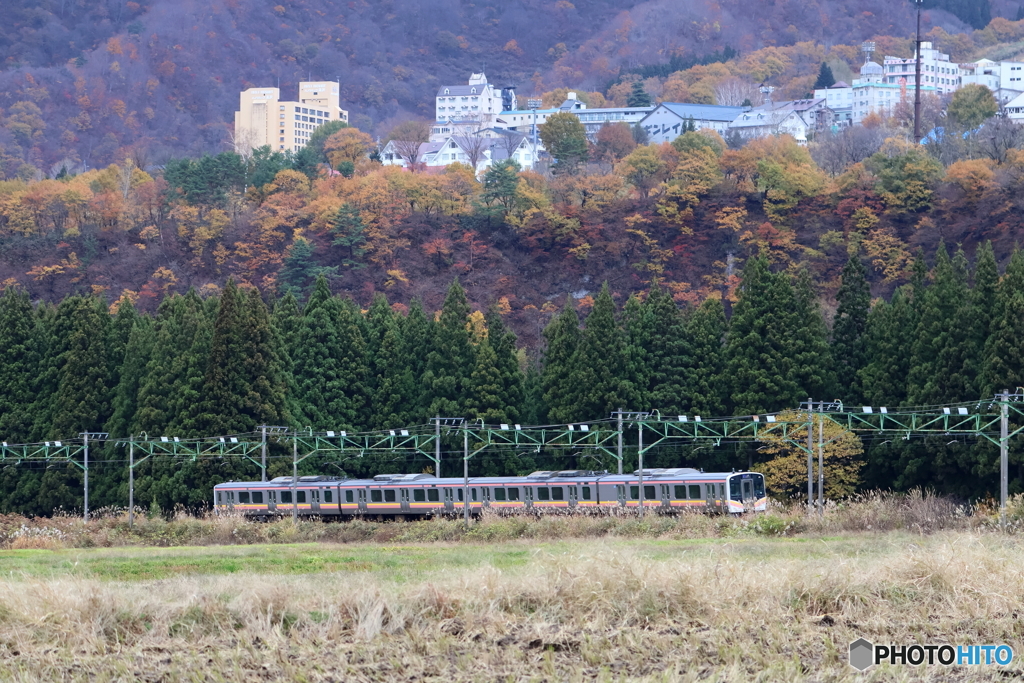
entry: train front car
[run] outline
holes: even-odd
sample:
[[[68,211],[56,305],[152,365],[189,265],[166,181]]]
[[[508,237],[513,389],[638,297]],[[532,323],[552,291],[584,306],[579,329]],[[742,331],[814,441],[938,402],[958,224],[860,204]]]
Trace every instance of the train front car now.
[[[739,514],[746,512],[766,511],[767,507],[767,500],[763,474],[755,472],[742,472],[728,475],[728,508],[730,513]]]

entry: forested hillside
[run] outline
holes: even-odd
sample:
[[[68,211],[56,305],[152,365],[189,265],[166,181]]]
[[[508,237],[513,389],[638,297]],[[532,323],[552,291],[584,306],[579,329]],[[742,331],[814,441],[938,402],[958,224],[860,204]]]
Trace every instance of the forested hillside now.
[[[607,284],[585,311],[569,299],[545,329],[546,350],[539,362],[522,354],[501,305],[473,311],[459,283],[451,285],[440,313],[428,315],[418,303],[395,307],[378,295],[368,309],[330,294],[325,277],[319,277],[304,307],[290,293],[268,308],[256,290],[229,282],[222,292],[202,299],[195,291],[164,298],[155,317],[139,313],[126,301],[110,313],[102,301],[86,296],[67,297],[58,306],[32,306],[24,293],[9,288],[0,300],[0,432],[9,443],[73,437],[83,431],[107,431],[116,438],[132,435],[211,436],[253,432],[261,424],[353,431],[424,425],[432,416],[462,416],[487,423],[557,424],[603,419],[619,408],[657,410],[666,415],[751,415],[791,409],[810,396],[856,405],[933,405],[992,395],[1006,386],[1024,385],[1024,366],[1019,353],[1024,315],[1024,253],[1016,251],[1001,279],[990,244],[984,244],[972,266],[962,249],[950,256],[941,244],[930,270],[920,258],[913,265],[911,282],[872,307],[863,258],[853,252],[843,268],[836,316],[830,330],[815,297],[807,270],[772,273],[766,254],[747,261],[730,319],[719,297],[682,309],[659,286],[617,307]],[[966,497],[993,493],[997,459],[992,445],[940,436],[907,441],[867,440],[865,456],[850,452],[840,464],[852,486],[904,488],[921,486]],[[136,500],[165,509],[205,506],[215,482],[255,477],[253,464],[243,459],[155,459],[139,469]],[[0,509],[42,514],[80,505],[80,470],[71,466],[8,462],[0,472]],[[580,452],[493,452],[471,462],[472,475],[521,474],[538,469],[615,466]],[[770,457],[751,446],[732,443],[713,450],[705,446],[669,446],[649,453],[649,466],[756,467]],[[305,461],[302,472],[363,474],[420,470],[429,462],[409,454],[383,453],[341,461]],[[92,462],[93,505],[123,505],[126,498],[124,450],[110,444]],[[1012,453],[1011,492],[1022,489],[1024,461],[1016,444]],[[289,458],[272,458],[271,475],[289,471]]]
[[[875,39],[881,52],[908,56],[913,25],[911,2],[815,0],[744,3],[737,0],[676,2],[588,0],[547,2],[462,3],[451,0],[391,0],[387,2],[286,1],[274,5],[238,0],[125,2],[121,0],[16,0],[5,4],[5,21],[0,33],[0,178],[100,167],[132,158],[143,167],[177,157],[216,153],[228,147],[239,91],[251,86],[280,86],[286,97],[293,97],[299,80],[311,77],[340,81],[342,103],[358,127],[382,135],[404,116],[433,116],[433,95],[440,84],[464,82],[470,72],[484,69],[495,83],[517,85],[522,96],[568,87],[618,98],[615,83],[642,65],[693,64],[728,47],[740,53],[729,72],[755,84],[767,79],[790,96],[803,96],[823,57],[856,66],[860,41]],[[1015,39],[1004,27],[1018,9],[1010,3],[941,1],[925,14],[925,30],[938,47],[964,59],[979,49]],[[996,19],[989,28],[977,24],[980,7]],[[688,101],[678,86],[665,89],[666,98]],[[692,101],[714,100],[714,91],[698,89]],[[669,73],[647,87],[658,98]],[[709,89],[721,78],[704,80]]]

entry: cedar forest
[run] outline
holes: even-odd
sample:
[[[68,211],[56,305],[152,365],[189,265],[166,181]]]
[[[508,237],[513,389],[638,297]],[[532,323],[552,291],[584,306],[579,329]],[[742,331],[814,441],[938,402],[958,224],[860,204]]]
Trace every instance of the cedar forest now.
[[[908,406],[990,398],[995,391],[1024,385],[1019,329],[1024,323],[1024,128],[999,118],[992,97],[966,87],[951,98],[926,100],[925,131],[941,122],[948,134],[910,144],[911,110],[799,144],[785,135],[745,142],[698,129],[658,146],[623,124],[608,125],[589,141],[574,116],[554,117],[541,133],[554,163],[535,172],[501,161],[479,176],[458,163],[437,174],[380,165],[375,139],[420,114],[441,79],[464,80],[465,60],[497,44],[505,73],[555,103],[572,87],[593,106],[642,100],[720,103],[758,96],[750,85],[770,79],[787,98],[857,69],[856,39],[874,39],[884,54],[908,54],[909,8],[875,6],[859,14],[836,3],[770,3],[772,22],[714,22],[714,15],[738,15],[738,2],[694,3],[671,11],[700,15],[676,34],[662,34],[661,3],[557,2],[537,33],[520,30],[524,8],[450,11],[493,13],[471,40],[432,27],[423,2],[349,3],[343,23],[316,34],[312,17],[326,1],[265,7],[274,36],[245,23],[236,2],[97,5],[91,21],[77,21],[87,4],[20,1],[14,9],[16,31],[0,34],[7,58],[0,80],[0,436],[11,444],[72,437],[84,431],[189,437],[246,433],[261,424],[364,431],[425,423],[437,414],[493,423],[554,424],[607,418],[617,408],[715,416],[791,410],[809,397],[860,405]],[[258,62],[291,85],[332,60],[338,67],[353,126],[326,125],[297,154],[223,152],[238,89],[260,84]],[[846,485],[836,496],[863,488],[930,488],[969,499],[993,493],[998,459],[991,444],[936,439],[867,439],[828,465]],[[956,58],[1011,57],[1022,49],[1024,22],[1005,3],[929,2],[927,38]],[[231,460],[153,460],[137,469],[136,501],[156,509],[203,508],[215,482],[253,477],[253,465]],[[81,472],[73,467],[5,463],[0,469],[0,510],[39,514],[81,506]],[[799,492],[776,449],[731,444],[714,449],[675,445],[650,452],[648,465],[763,469],[779,494]],[[473,475],[615,466],[576,452],[498,453],[471,461]],[[90,472],[92,506],[126,504],[124,449],[103,445]],[[422,471],[430,462],[410,455],[371,455],[344,462],[306,460],[304,473]],[[1011,492],[1024,490],[1024,450],[1011,445]],[[408,37],[402,50],[382,55],[368,40],[388,41],[397,31]],[[586,10],[586,30],[569,37],[559,25]],[[291,461],[275,449],[269,474],[290,474]]]

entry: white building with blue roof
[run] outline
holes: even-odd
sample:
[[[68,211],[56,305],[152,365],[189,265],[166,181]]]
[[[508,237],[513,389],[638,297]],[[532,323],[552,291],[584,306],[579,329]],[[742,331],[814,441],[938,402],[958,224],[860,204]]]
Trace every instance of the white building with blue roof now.
[[[650,113],[639,122],[640,127],[647,131],[651,143],[670,142],[680,135],[691,120],[696,129],[711,129],[724,136],[727,132],[730,124],[749,108],[745,107],[681,103],[661,103]]]

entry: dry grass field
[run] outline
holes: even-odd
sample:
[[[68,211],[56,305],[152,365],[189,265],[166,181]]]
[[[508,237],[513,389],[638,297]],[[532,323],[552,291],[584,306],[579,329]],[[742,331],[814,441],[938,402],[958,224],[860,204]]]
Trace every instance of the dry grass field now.
[[[698,517],[682,520],[620,520],[600,533],[580,520],[511,521],[542,526],[532,532],[503,532],[517,541],[460,536],[446,541],[206,545],[199,547],[70,547],[52,532],[51,549],[0,549],[0,681],[21,681],[679,681],[999,680],[1024,675],[1018,660],[1009,667],[876,667],[862,677],[846,663],[848,642],[862,636],[879,643],[1007,643],[1024,656],[1024,548],[1020,535],[999,533],[951,513],[950,524],[931,518],[941,528],[856,531],[804,529],[796,536],[777,520],[755,523]],[[511,520],[491,519],[477,526],[505,528]],[[836,525],[840,512],[832,516],[806,524]]]

